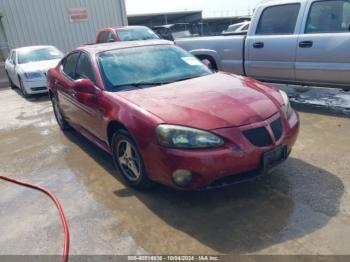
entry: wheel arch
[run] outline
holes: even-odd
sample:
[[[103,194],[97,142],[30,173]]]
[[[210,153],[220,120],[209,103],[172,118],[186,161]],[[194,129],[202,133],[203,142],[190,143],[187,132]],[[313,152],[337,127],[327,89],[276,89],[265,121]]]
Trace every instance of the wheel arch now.
[[[200,49],[198,50],[191,50],[190,53],[200,59],[207,59],[215,65],[218,70],[219,70],[220,65],[220,61],[218,53],[215,51],[207,49]]]
[[[120,122],[116,120],[111,120],[113,121],[110,121],[107,127],[107,134],[108,144],[111,148],[112,146],[112,140],[114,133],[120,130],[124,130],[129,132],[127,128]]]

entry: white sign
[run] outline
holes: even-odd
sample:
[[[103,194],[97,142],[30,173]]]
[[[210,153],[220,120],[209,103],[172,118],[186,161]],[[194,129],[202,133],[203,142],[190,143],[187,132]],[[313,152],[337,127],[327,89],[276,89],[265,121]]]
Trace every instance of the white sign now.
[[[70,22],[74,23],[75,22],[81,22],[88,21],[88,13],[87,8],[81,7],[83,8],[69,8],[68,11],[69,16],[70,20]]]

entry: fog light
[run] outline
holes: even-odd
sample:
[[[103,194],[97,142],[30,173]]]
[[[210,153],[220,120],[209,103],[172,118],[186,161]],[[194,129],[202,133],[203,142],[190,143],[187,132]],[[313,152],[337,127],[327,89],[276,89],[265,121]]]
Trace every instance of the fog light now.
[[[192,182],[193,176],[191,171],[185,170],[176,170],[173,174],[172,176],[175,183],[177,185],[181,187],[183,187],[187,185]]]

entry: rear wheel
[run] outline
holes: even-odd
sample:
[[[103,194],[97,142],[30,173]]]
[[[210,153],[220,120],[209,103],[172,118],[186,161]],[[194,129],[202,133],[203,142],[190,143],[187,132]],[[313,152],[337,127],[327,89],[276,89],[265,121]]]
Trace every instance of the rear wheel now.
[[[28,98],[29,96],[29,95],[25,89],[23,83],[22,79],[19,77],[20,88],[22,95],[24,98]]]
[[[141,155],[135,143],[128,132],[124,130],[118,130],[113,136],[112,141],[113,159],[116,167],[123,176],[129,185],[135,188],[140,189],[146,189],[150,188],[154,183],[148,178]]]
[[[218,69],[217,65],[215,61],[212,57],[206,56],[198,56],[198,59],[210,69],[215,72],[219,70]]]
[[[63,116],[57,100],[55,96],[52,96],[51,99],[53,107],[54,114],[58,124],[60,126],[61,130],[66,131],[70,129],[70,127],[68,123],[64,118]]]

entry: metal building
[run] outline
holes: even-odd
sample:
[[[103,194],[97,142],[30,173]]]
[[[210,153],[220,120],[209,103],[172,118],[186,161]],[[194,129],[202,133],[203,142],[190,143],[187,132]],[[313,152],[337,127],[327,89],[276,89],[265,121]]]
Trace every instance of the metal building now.
[[[24,46],[33,45],[53,45],[66,52],[82,44],[95,42],[96,32],[101,28],[110,26],[127,25],[127,20],[126,9],[124,0],[0,0],[0,63],[7,55],[8,49]]]

